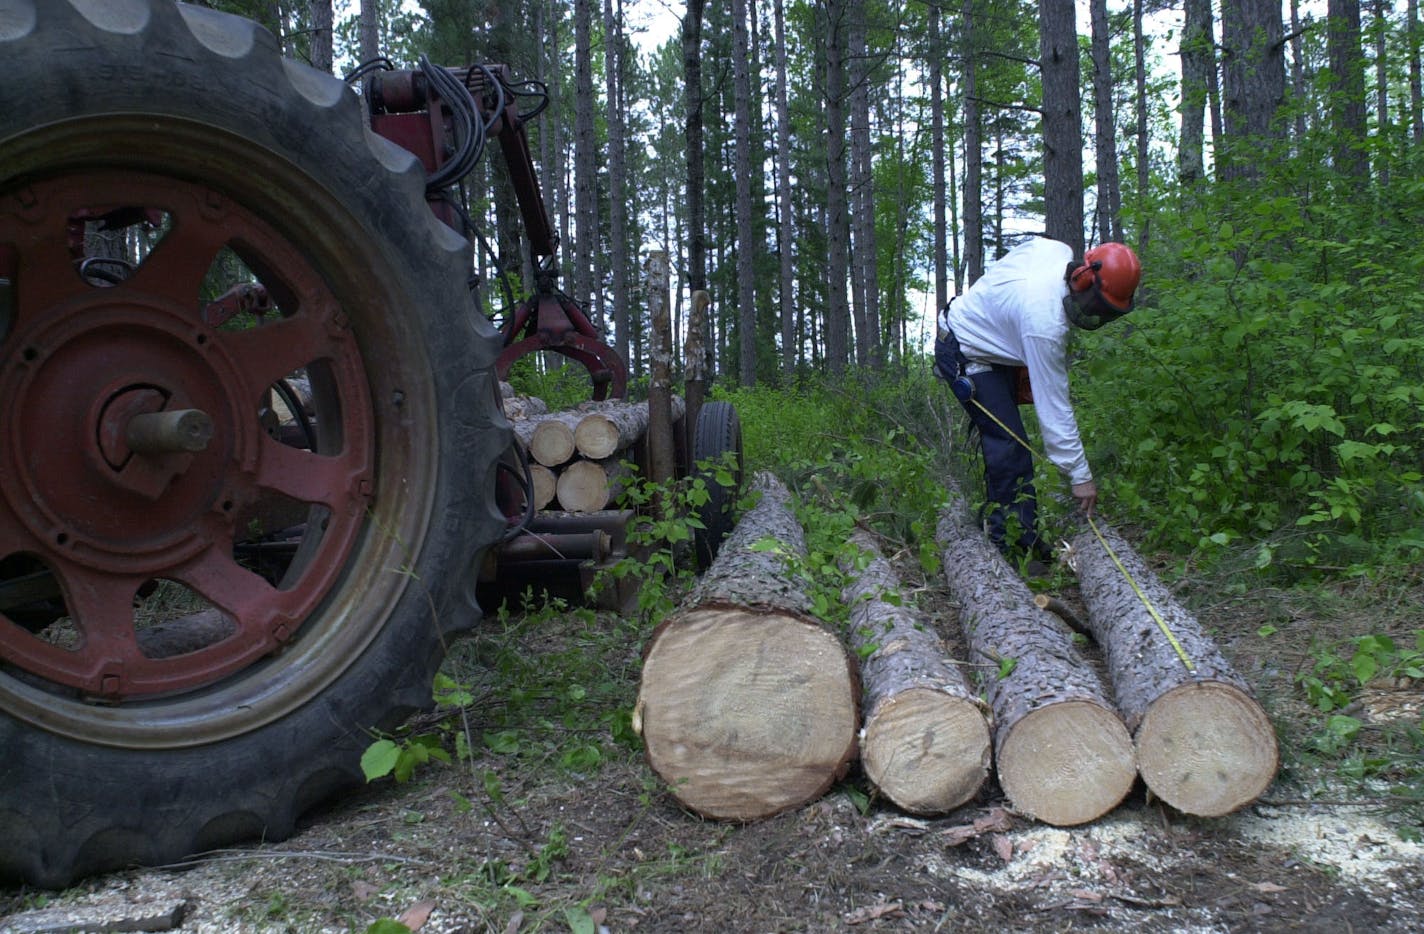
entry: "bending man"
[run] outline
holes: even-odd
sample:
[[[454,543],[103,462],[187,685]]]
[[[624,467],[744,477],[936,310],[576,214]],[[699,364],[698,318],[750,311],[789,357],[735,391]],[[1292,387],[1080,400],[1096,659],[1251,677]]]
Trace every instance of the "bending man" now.
[[[1069,396],[1067,349],[1070,325],[1091,331],[1131,311],[1142,268],[1134,251],[1121,243],[1107,243],[1087,251],[1081,260],[1075,259],[1069,245],[1040,236],[1026,241],[995,262],[967,292],[953,299],[941,312],[935,350],[937,375],[947,380],[980,434],[988,500],[988,531],[991,539],[1007,556],[1047,562],[1053,553],[1037,533],[1033,464],[1017,405],[1034,403],[1047,458],[1069,478],[1074,496],[1085,513],[1092,514],[1098,491],[1085,455]]]

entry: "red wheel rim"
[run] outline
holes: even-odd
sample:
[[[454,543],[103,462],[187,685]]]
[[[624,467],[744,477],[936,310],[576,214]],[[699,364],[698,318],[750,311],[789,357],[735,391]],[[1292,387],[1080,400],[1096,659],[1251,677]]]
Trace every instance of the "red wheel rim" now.
[[[283,649],[333,589],[361,532],[374,481],[374,419],[362,356],[337,298],[295,243],[216,189],[149,173],[88,171],[32,184],[12,195],[0,217],[0,278],[10,278],[9,320],[0,320],[0,396],[11,415],[0,430],[0,561],[18,558],[48,570],[56,582],[75,638],[62,645],[0,613],[0,658],[14,670],[55,689],[114,701],[173,694],[217,683]],[[111,286],[85,280],[75,266],[74,220],[135,206],[167,216],[167,231],[133,274]],[[199,596],[226,623],[220,636],[171,655],[146,649],[134,599],[155,581],[173,581]],[[205,316],[204,286],[220,254],[238,257],[272,293],[280,312],[254,328],[218,327]],[[270,387],[296,372],[311,374],[318,428],[302,448],[279,440],[265,431],[259,413]],[[125,428],[137,414],[194,409],[210,418],[213,436],[202,451],[133,451],[125,442]],[[234,556],[276,505],[305,516],[293,541],[295,556],[278,574],[259,574]]]

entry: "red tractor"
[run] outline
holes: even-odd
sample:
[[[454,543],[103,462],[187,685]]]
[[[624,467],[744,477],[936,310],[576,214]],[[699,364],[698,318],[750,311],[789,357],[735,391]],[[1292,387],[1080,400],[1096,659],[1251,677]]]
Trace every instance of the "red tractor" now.
[[[588,368],[596,396],[622,394],[627,372],[573,301],[556,290],[554,246],[522,130],[524,97],[500,67],[370,72],[361,89],[283,58],[274,37],[246,20],[164,0],[0,0],[0,47],[10,75],[0,87],[0,824],[0,878],[56,887],[86,873],[171,860],[245,838],[282,839],[308,807],[362,781],[358,759],[372,736],[429,703],[432,676],[451,638],[477,625],[476,572],[489,550],[522,530],[521,464],[500,399],[499,378],[516,356],[537,348],[561,352]],[[512,310],[501,330],[477,310],[470,287],[473,254],[453,188],[494,137],[508,162],[539,276],[535,295]],[[733,411],[696,433],[727,449],[740,445]]]

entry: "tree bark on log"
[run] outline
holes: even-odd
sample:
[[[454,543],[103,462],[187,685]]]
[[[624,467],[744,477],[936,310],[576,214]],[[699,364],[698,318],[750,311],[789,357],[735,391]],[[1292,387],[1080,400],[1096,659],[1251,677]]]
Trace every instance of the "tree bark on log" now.
[[[971,689],[961,669],[948,656],[930,621],[920,612],[893,599],[902,592],[899,579],[870,534],[858,529],[850,539],[868,563],[857,571],[854,562],[844,561],[841,569],[855,576],[842,595],[850,608],[851,641],[861,660],[864,719],[860,737],[861,762],[866,775],[882,794],[904,810],[920,814],[944,814],[971,799],[987,779],[991,763],[991,740],[984,706]]]
[[[1279,762],[1277,739],[1268,717],[1211,638],[1123,538],[1099,519],[1096,527],[1142,595],[1135,590],[1091,528],[1080,532],[1070,543],[1071,562],[1077,572],[1087,610],[1087,625],[1104,654],[1120,710],[1134,738],[1139,770],[1152,793],[1179,811],[1210,818],[1235,811],[1261,796],[1274,778]],[[1147,606],[1153,607],[1182,650],[1180,655]]]
[[[547,404],[543,400],[536,397],[516,396],[504,399],[504,407],[506,416],[513,421],[535,417],[541,415],[547,414],[549,410]]]
[[[855,753],[859,687],[854,664],[841,640],[810,615],[811,603],[782,554],[805,557],[804,533],[790,509],[789,493],[771,474],[762,473],[751,484],[761,497],[723,544],[715,561],[678,611],[657,627],[647,643],[633,726],[642,733],[649,764],[683,805],[702,815],[716,819],[753,820],[799,806],[821,795],[845,773]],[[777,542],[777,551],[752,547],[765,539]]]
[[[1091,821],[1111,811],[1129,792],[1137,776],[1131,737],[1109,700],[1097,674],[1073,647],[1071,632],[1034,606],[1032,593],[970,518],[963,498],[951,487],[950,503],[941,514],[937,531],[946,581],[961,605],[961,619],[974,663],[985,666],[981,681],[994,716],[995,756],[1000,787],[1017,810],[1056,826],[1070,826]]]

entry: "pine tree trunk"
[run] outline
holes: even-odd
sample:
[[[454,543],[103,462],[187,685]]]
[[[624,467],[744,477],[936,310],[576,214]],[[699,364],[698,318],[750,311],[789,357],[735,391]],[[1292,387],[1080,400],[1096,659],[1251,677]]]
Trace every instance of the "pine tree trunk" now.
[[[626,133],[624,128],[623,83],[623,60],[624,40],[621,16],[615,16],[612,0],[603,0],[605,78],[607,95],[606,114],[608,129],[608,189],[610,249],[609,256],[612,278],[614,348],[624,361],[630,361],[630,309],[632,302],[629,286],[626,187]]]
[[[309,5],[311,21],[311,64],[313,68],[328,73],[332,73],[333,63],[333,7],[332,0],[311,0]]]
[[[736,197],[734,209],[736,229],[736,268],[738,301],[737,316],[739,379],[742,386],[755,386],[757,355],[755,287],[756,279],[756,235],[753,229],[752,182],[752,112],[747,11],[746,0],[731,0],[733,43],[734,129],[734,170]]]
[[[982,124],[977,94],[978,46],[974,0],[964,0],[960,24],[963,45],[962,72],[963,76],[965,173],[962,187],[964,235],[964,284],[969,287],[983,274],[985,266],[983,245],[982,168],[983,163]]]
[[[1097,175],[1097,220],[1098,242],[1121,241],[1121,197],[1116,146],[1116,128],[1114,114],[1114,85],[1111,67],[1110,39],[1106,0],[1091,0],[1091,56],[1093,72],[1095,131],[1095,151]]]
[[[846,0],[828,0],[825,4],[825,102],[827,177],[827,262],[826,266],[828,295],[825,330],[825,366],[833,376],[843,373],[848,362],[850,311],[847,290],[849,271],[849,226],[847,195],[845,84]]]
[[[1204,176],[1205,109],[1208,97],[1208,72],[1215,67],[1215,58],[1210,0],[1184,0],[1184,25],[1180,46],[1181,70],[1181,127],[1178,150],[1178,173],[1182,183],[1192,183]]]
[[[1059,0],[1040,0],[1040,63],[1043,95],[1044,191],[1045,230],[1048,236],[1068,244],[1079,257],[1084,249],[1083,214],[1083,183],[1080,72],[1074,6]]]
[[[856,0],[850,13],[848,34],[852,81],[850,100],[851,155],[850,182],[854,200],[853,219],[854,267],[851,273],[857,284],[855,321],[857,332],[855,360],[860,367],[878,368],[884,360],[879,314],[879,279],[875,226],[876,216],[870,112],[870,83],[873,78],[871,63],[867,50],[867,4],[862,0]]]
[[[951,501],[941,515],[937,533],[947,583],[961,605],[961,618],[974,664],[980,666],[982,686],[994,715],[995,758],[1000,787],[1016,809],[1053,825],[1070,826],[1094,820],[1116,807],[1130,790],[1137,776],[1130,735],[1108,699],[1098,676],[1073,646],[1071,633],[1033,605],[1031,593],[970,518],[962,498],[952,490]]]
[[[594,318],[591,298],[595,290],[595,282],[592,270],[593,257],[597,246],[597,175],[594,115],[596,106],[593,87],[591,36],[593,0],[575,0],[575,182],[576,241],[573,262],[573,287],[576,301],[590,303],[587,309]]]
[[[789,493],[772,475],[756,476],[751,488],[761,496],[758,504],[746,513],[722,545],[715,561],[678,611],[656,628],[647,644],[633,724],[643,737],[649,763],[680,803],[697,813],[717,819],[752,820],[804,804],[825,792],[846,770],[855,753],[859,687],[854,664],[842,643],[810,614],[811,603],[782,554],[805,558],[804,535],[790,508]],[[753,546],[765,539],[777,543],[777,551]]]
[[[1284,65],[1282,13],[1279,0],[1231,0],[1222,6],[1222,45],[1223,49],[1222,92],[1226,137],[1217,153],[1221,176],[1227,179],[1251,178],[1258,176],[1263,143],[1284,138],[1275,118],[1284,98]]]
[[[359,41],[359,57],[362,63],[371,61],[380,55],[380,31],[379,0],[360,0],[358,25]]]
[[[783,0],[774,0],[773,12],[774,22],[776,85],[776,148],[778,217],[777,232],[780,289],[778,298],[779,320],[782,338],[781,355],[781,368],[783,375],[789,377],[794,373],[798,357],[793,308],[795,299],[794,238],[795,232],[792,207],[790,124],[787,83],[787,57],[785,45]]]
[[[850,627],[852,643],[861,659],[865,717],[861,735],[861,761],[867,777],[888,799],[907,811],[925,814],[946,813],[973,798],[989,775],[992,748],[985,707],[972,691],[963,672],[947,654],[929,619],[902,600],[902,587],[890,563],[880,553],[873,536],[859,530],[850,538],[868,564],[857,570],[855,562],[844,562],[841,568],[854,578],[842,597],[851,608]]]
[[[1125,723],[1134,735],[1138,767],[1147,785],[1157,797],[1185,813],[1211,817],[1229,813],[1255,800],[1273,780],[1279,762],[1275,735],[1269,719],[1212,640],[1121,536],[1097,519],[1102,541],[1090,530],[1076,535],[1070,546],[1088,612],[1087,624],[1106,658],[1108,670]],[[1180,654],[1147,607],[1149,602],[1180,646]]]

